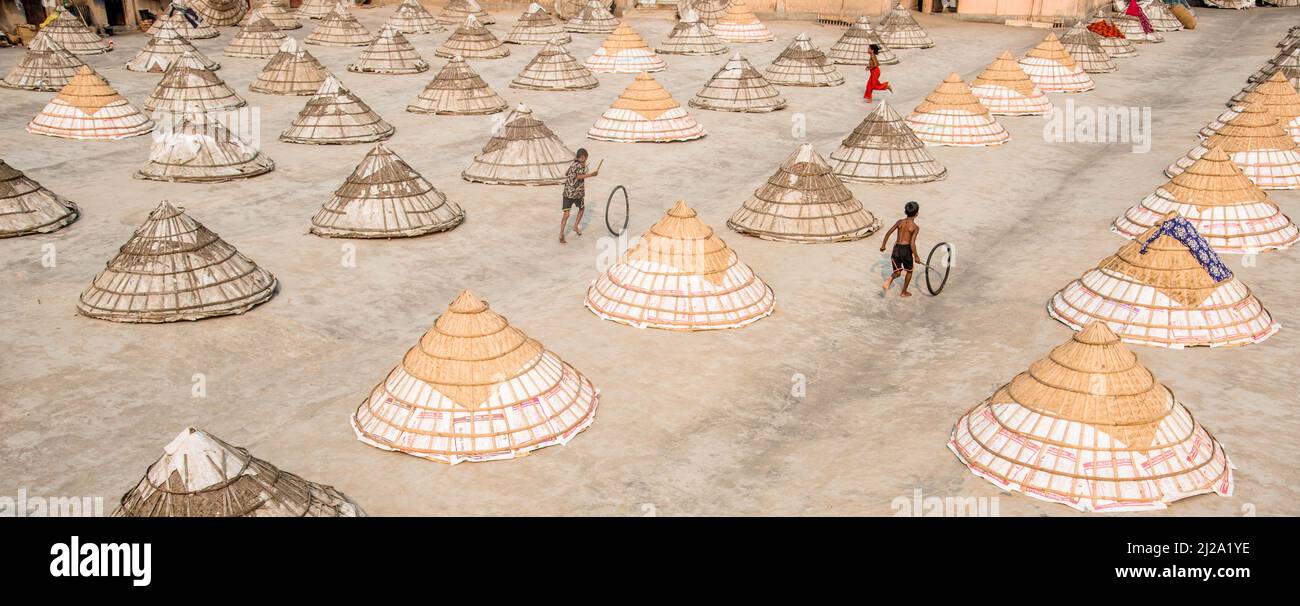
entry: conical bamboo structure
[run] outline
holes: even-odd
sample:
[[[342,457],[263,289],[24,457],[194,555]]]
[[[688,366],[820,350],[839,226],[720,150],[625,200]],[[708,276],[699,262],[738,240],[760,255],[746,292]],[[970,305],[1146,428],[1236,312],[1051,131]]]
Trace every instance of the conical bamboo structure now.
[[[828,50],[827,55],[835,64],[866,65],[870,62],[869,47],[873,44],[878,45],[877,60],[879,64],[897,64],[899,60],[895,53],[886,45],[873,27],[869,18],[864,15],[858,17],[857,21],[847,29],[837,42]]]
[[[1137,56],[1137,50],[1127,38],[1121,29],[1099,12],[1094,19],[1086,28],[1098,36],[1099,44],[1111,59],[1121,58],[1129,58]]]
[[[681,0],[677,3],[679,18],[684,17],[687,10],[694,12],[702,23],[711,28],[717,24],[725,14],[729,4],[728,0]]]
[[[249,17],[248,23],[239,30],[222,52],[227,56],[242,58],[267,59],[275,55],[280,45],[287,37],[277,26],[268,19],[258,9],[248,13]]]
[[[971,472],[1002,489],[1087,512],[1147,511],[1164,509],[1174,501],[1200,494],[1213,493],[1229,497],[1233,491],[1233,467],[1220,443],[1203,428],[1169,388],[1161,384],[1103,322],[1093,322],[958,419],[947,446]]]
[[[259,13],[281,30],[292,30],[301,28],[302,24],[298,20],[293,13],[285,8],[288,4],[288,0],[263,0],[258,7],[244,15],[239,24],[245,26],[251,23],[253,12]]]
[[[569,20],[577,16],[586,5],[589,0],[553,0],[552,5],[553,10],[556,16],[565,21]]]
[[[364,46],[369,44],[374,38],[365,27],[356,19],[342,2],[338,2],[331,11],[304,40],[304,44],[339,47],[356,46]]]
[[[496,59],[506,57],[511,51],[471,14],[465,21],[435,52],[437,56],[447,58],[458,56],[468,59]]]
[[[566,33],[562,24],[537,3],[533,2],[524,11],[505,39],[505,43],[529,45],[542,45],[558,39],[563,44],[571,43],[571,37]]]
[[[167,201],[163,201],[94,279],[90,287],[81,294],[77,311],[86,316],[115,322],[150,323],[196,320],[218,316],[243,313],[273,297],[277,287],[276,279],[217,235]]]
[[[504,185],[556,185],[564,182],[566,169],[574,158],[574,151],[569,148],[541,121],[533,117],[531,109],[521,104],[507,116],[504,123],[462,173],[462,178],[468,181]]]
[[[420,93],[415,102],[407,106],[406,111],[417,113],[428,113],[446,115],[480,115],[497,113],[506,110],[509,106],[508,102],[488,85],[463,58],[456,56],[449,61]]]
[[[463,290],[420,340],[357,409],[351,423],[359,440],[372,446],[450,464],[520,458],[547,446],[564,445],[592,424],[599,401],[599,393],[589,379],[489,308],[486,302]]]
[[[568,51],[558,38],[542,48],[509,85],[512,88],[532,90],[584,90],[596,88],[599,82],[592,72],[579,62]]]
[[[844,78],[821,50],[815,47],[806,33],[800,33],[773,62],[764,72],[765,77],[771,84],[790,86],[838,86],[844,84]]]
[[[154,123],[119,94],[101,77],[90,68],[83,65],[68,83],[28,124],[26,128],[29,133],[79,140],[111,140],[127,138],[146,134],[153,130]]]
[[[584,63],[592,72],[609,73],[635,73],[661,71],[667,68],[666,64],[628,24],[622,22],[616,28]]]
[[[987,146],[1001,144],[1009,140],[1010,135],[971,91],[958,74],[952,72],[905,120],[921,140],[931,145],[966,146]]]
[[[270,172],[275,166],[271,159],[230,131],[217,120],[205,114],[181,114],[174,126],[160,130],[161,136],[155,136],[148,162],[136,172],[136,177],[149,180],[187,182],[219,182],[253,177]]]
[[[59,5],[54,9],[55,18],[42,28],[40,32],[56,41],[68,52],[75,55],[91,55],[107,53],[113,50],[112,46],[91,29],[77,16],[66,10],[63,6]]]
[[[588,309],[603,319],[637,327],[677,330],[707,330],[743,327],[770,315],[774,309],[774,292],[684,202],[680,201],[630,248],[618,262],[593,281],[587,292],[585,303]]]
[[[910,10],[896,3],[892,9],[881,21],[879,31],[880,37],[889,48],[894,49],[921,48],[921,49],[934,47],[934,42],[914,18]]]
[[[785,107],[787,103],[776,88],[737,51],[728,61],[689,102],[690,106],[702,109],[756,113],[776,111]]]
[[[1153,28],[1158,32],[1167,32],[1178,31],[1184,29],[1182,24],[1173,14],[1168,6],[1161,0],[1155,0],[1146,3],[1142,6]]]
[[[220,64],[205,56],[192,45],[190,41],[180,35],[173,29],[163,29],[153,36],[125,66],[126,70],[151,73],[164,73],[178,59],[185,53],[189,53],[204,65],[206,69],[215,70],[220,69]]]
[[[204,21],[201,15],[197,15],[197,24],[191,24],[180,9],[189,6],[182,0],[173,0],[166,10],[164,15],[160,16],[147,31],[148,35],[153,36],[162,30],[169,29],[174,31],[189,40],[193,40],[214,38],[220,35],[217,29]]]
[[[354,72],[390,74],[409,74],[426,72],[430,67],[429,63],[422,58],[408,39],[401,33],[385,25],[370,46],[363,51],[356,61],[349,65],[346,70]]]
[[[1269,80],[1261,83],[1254,92],[1258,99],[1273,115],[1279,119],[1279,123],[1300,146],[1300,96],[1281,73],[1275,72]],[[1212,136],[1221,128],[1241,113],[1245,104],[1236,104],[1222,114],[1200,131],[1199,134],[1203,139]]]
[[[0,159],[0,239],[34,234],[54,232],[76,221],[81,214],[76,204],[44,187]]]
[[[1008,51],[1004,52],[990,64],[972,83],[970,92],[994,115],[1010,115],[1014,116],[1041,115],[1051,112],[1053,108],[1052,102],[1029,77]]]
[[[841,143],[829,157],[833,172],[845,181],[880,184],[910,184],[931,182],[947,178],[947,169],[939,163],[898,113],[883,100]]]
[[[1257,93],[1250,93],[1241,113],[1166,169],[1166,174],[1171,177],[1176,176],[1204,155],[1210,147],[1218,147],[1228,154],[1250,179],[1263,189],[1300,189],[1300,152],[1295,141],[1280,123],[1278,117],[1266,107]]]
[[[1142,18],[1128,15],[1124,13],[1120,13],[1115,15],[1113,22],[1130,42],[1137,43],[1164,43],[1164,36],[1153,28],[1149,32],[1144,29],[1142,22]]]
[[[448,0],[444,8],[436,18],[438,23],[448,25],[458,25],[464,23],[468,16],[473,15],[482,25],[489,25],[495,23],[491,15],[481,8],[475,0]]]
[[[367,105],[343,86],[333,74],[327,76],[317,93],[309,99],[287,130],[280,134],[280,140],[292,143],[313,144],[350,144],[376,142],[390,138],[396,129],[385,121]]]
[[[1177,349],[1194,346],[1229,346],[1261,342],[1276,332],[1279,326],[1246,286],[1237,279],[1192,224],[1171,211],[1155,226],[1145,232],[1056,293],[1046,304],[1049,315],[1077,330],[1094,321],[1105,321],[1124,341]]]
[[[413,237],[453,229],[464,221],[465,213],[456,203],[451,201],[396,154],[381,143],[377,143],[334,194],[312,218],[311,232],[319,236],[349,238],[390,238]]]
[[[80,59],[65,50],[57,41],[43,33],[38,32],[17,65],[0,81],[0,87],[38,91],[54,92],[60,90],[69,83],[78,70],[85,65]]]
[[[202,21],[213,27],[219,27],[236,26],[248,10],[247,0],[189,0],[191,7],[202,17]]]
[[[143,106],[149,110],[176,113],[198,113],[227,110],[245,106],[247,102],[240,97],[214,72],[210,70],[193,54],[184,53],[171,64]]]
[[[1019,62],[1024,71],[1040,90],[1047,92],[1075,93],[1088,91],[1096,87],[1092,79],[1064,48],[1055,35],[1049,33],[1046,38],[1027,53]]]
[[[1060,41],[1065,50],[1084,71],[1090,74],[1097,73],[1107,73],[1117,71],[1117,66],[1104,49],[1098,36],[1086,28],[1083,23],[1079,21],[1061,37]]]
[[[771,32],[756,16],[744,0],[731,0],[724,14],[712,28],[714,35],[725,41],[735,43],[760,43],[774,40],[775,36]]]
[[[1242,103],[1247,95],[1253,92],[1263,83],[1272,78],[1274,74],[1281,73],[1297,91],[1300,91],[1300,42],[1282,50],[1259,70],[1249,78],[1248,84],[1228,102],[1229,107]]]
[[[1171,211],[1176,211],[1192,223],[1214,250],[1222,254],[1253,254],[1270,250],[1290,248],[1300,236],[1300,230],[1260,188],[1247,178],[1225,153],[1215,146],[1187,169],[1118,217],[1111,230],[1132,240],[1144,233]]]
[[[324,20],[332,11],[339,0],[303,0],[295,13],[296,18],[304,18],[318,20]]]
[[[590,34],[607,34],[613,32],[619,24],[619,20],[610,13],[605,3],[600,0],[588,0],[579,12],[565,23],[564,28],[567,32]]]
[[[704,137],[708,133],[649,73],[641,72],[595,123],[586,136],[592,139],[619,142],[671,142],[695,140]]]
[[[424,34],[445,31],[445,27],[438,23],[436,17],[417,0],[402,0],[393,14],[384,24],[406,35]]]
[[[250,455],[247,449],[235,447],[204,431],[190,427],[184,430],[164,448],[164,454],[148,468],[143,479],[122,497],[111,517],[357,517],[366,515],[359,505],[333,487],[311,482]]]
[[[268,61],[249,88],[255,92],[277,95],[293,95],[298,96],[315,95],[329,74],[328,70],[294,39],[290,37],[282,43],[277,54]]]
[[[707,25],[701,22],[696,12],[690,9],[684,9],[681,18],[667,37],[656,49],[657,53],[688,55],[713,55],[725,53],[728,49],[725,43],[714,35]]]
[[[739,233],[773,241],[811,243],[852,241],[868,237],[881,227],[881,221],[866,209],[810,144],[801,144],[778,169],[727,221],[727,227]]]

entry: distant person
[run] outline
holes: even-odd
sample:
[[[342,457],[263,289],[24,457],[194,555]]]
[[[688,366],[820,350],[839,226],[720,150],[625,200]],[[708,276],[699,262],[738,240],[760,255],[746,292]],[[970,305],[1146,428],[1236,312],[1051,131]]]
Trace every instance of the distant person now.
[[[913,295],[908,291],[913,275],[914,263],[922,263],[916,248],[916,240],[919,233],[919,227],[914,220],[919,213],[919,204],[914,201],[908,201],[905,206],[905,218],[898,220],[888,231],[885,235],[879,251],[884,252],[889,241],[890,236],[897,232],[897,238],[891,254],[891,263],[894,270],[884,284],[883,290],[888,291],[897,277],[902,273],[906,273],[905,279],[900,297],[909,297]]]
[[[573,231],[578,235],[582,235],[580,227],[585,210],[585,180],[598,175],[600,170],[587,172],[588,151],[584,148],[579,148],[576,153],[575,158],[566,171],[563,195],[563,212],[559,240],[562,244],[567,243],[565,237],[571,207],[577,205],[578,211],[574,223]]]
[[[880,82],[880,65],[877,56],[881,48],[879,44],[871,44],[868,49],[869,57],[869,62],[866,68],[870,75],[864,95],[864,103],[873,103],[873,92],[879,90],[887,90],[892,93],[893,91],[892,86],[887,82]]]

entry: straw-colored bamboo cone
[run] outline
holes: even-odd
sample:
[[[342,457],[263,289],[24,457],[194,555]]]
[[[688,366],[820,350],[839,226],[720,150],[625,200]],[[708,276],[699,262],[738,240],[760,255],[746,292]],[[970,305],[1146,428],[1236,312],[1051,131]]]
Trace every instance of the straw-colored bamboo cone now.
[[[761,43],[775,40],[775,36],[771,32],[756,16],[744,0],[731,0],[724,14],[712,28],[714,35],[725,41],[733,43]]]
[[[936,181],[946,178],[948,170],[939,163],[903,119],[886,101],[882,102],[847,136],[829,157],[833,172],[845,181],[878,184],[912,184]]]
[[[83,65],[68,83],[26,126],[28,133],[78,140],[115,140],[143,135],[152,131],[155,125],[152,120],[138,110],[89,67]]]
[[[252,91],[266,94],[302,96],[313,95],[319,90],[325,79],[329,74],[328,70],[294,39],[290,37],[283,42],[277,54],[268,61],[249,88]]]
[[[77,311],[86,316],[115,322],[150,323],[198,320],[211,317],[243,313],[273,297],[277,286],[275,278],[214,233],[167,201],[163,201],[94,279],[90,287],[81,294]]]
[[[700,139],[707,135],[703,127],[648,73],[642,72],[597,120],[587,134],[590,139],[618,142],[679,142]]]
[[[1084,26],[1083,22],[1077,23],[1061,37],[1060,41],[1065,50],[1085,72],[1090,74],[1099,73],[1109,73],[1117,70],[1117,66],[1102,46],[1099,37]]]
[[[294,13],[296,18],[303,19],[323,20],[331,13],[338,0],[304,0]]]
[[[495,133],[462,173],[462,178],[468,181],[488,184],[533,186],[556,185],[564,182],[566,169],[573,160],[575,152],[566,146],[544,123],[533,117],[531,109],[521,104],[508,115],[500,129]]]
[[[377,143],[333,195],[311,219],[311,233],[325,237],[373,239],[414,237],[453,229],[464,221],[465,212],[396,154],[381,143]]]
[[[68,11],[61,5],[54,9],[56,14],[55,19],[39,31],[54,39],[68,52],[75,55],[93,55],[106,53],[114,50],[111,45],[88,27],[81,19]]]
[[[656,72],[666,69],[666,64],[628,24],[622,22],[605,40],[583,64],[593,72],[604,73],[629,73]]]
[[[879,29],[879,36],[890,49],[924,49],[934,47],[934,42],[913,17],[910,10],[895,3],[894,7],[882,19]]]
[[[1055,35],[1049,33],[1045,39],[1029,51],[1019,62],[1020,66],[1037,87],[1044,92],[1077,93],[1089,91],[1096,87],[1092,79],[1064,48]]]
[[[1155,239],[1143,255],[1142,246],[1157,230],[1153,227],[1132,241],[1053,295],[1047,303],[1048,315],[1078,331],[1093,321],[1103,320],[1126,342],[1177,349],[1198,346],[1218,347],[1242,345],[1261,342],[1281,329],[1247,286],[1234,276],[1216,283],[1185,244],[1166,234]],[[1198,254],[1217,261],[1218,255],[1208,248]],[[1171,212],[1162,222],[1178,215]]]
[[[1278,118],[1280,124],[1300,146],[1300,96],[1281,73],[1274,73],[1272,77],[1258,86],[1254,92],[1267,109]],[[1236,104],[1223,113],[1201,130],[1198,134],[1203,139],[1214,135],[1221,128],[1241,113],[1245,104]]]
[[[281,30],[292,30],[301,28],[302,24],[298,20],[293,13],[286,9],[287,0],[263,0],[256,9],[247,12],[238,25],[245,26],[251,22],[253,13],[259,13]]]
[[[467,16],[464,23],[441,45],[435,51],[436,56],[447,58],[458,56],[468,59],[498,59],[510,55],[510,50],[502,43],[472,15]]]
[[[1162,43],[1165,41],[1163,35],[1157,31],[1153,31],[1149,33],[1144,32],[1140,22],[1138,18],[1130,16],[1121,13],[1116,15],[1112,21],[1120,30],[1131,43]]]
[[[411,74],[426,72],[430,67],[403,34],[385,25],[370,46],[363,51],[356,61],[347,66],[347,70],[353,72],[385,74]]]
[[[458,25],[464,23],[467,17],[473,15],[482,25],[488,25],[496,23],[491,15],[487,12],[474,0],[448,0],[443,9],[436,17],[438,23],[446,25]]]
[[[558,40],[564,44],[571,42],[571,37],[565,32],[562,24],[537,3],[533,2],[525,10],[510,31],[504,41],[508,44],[535,45],[544,45],[553,40]]]
[[[201,16],[203,21],[214,27],[221,27],[236,26],[248,10],[247,0],[189,0],[191,7]]]
[[[112,517],[356,517],[367,515],[357,504],[333,487],[308,481],[249,454],[246,449],[235,447],[201,430],[191,427],[184,430],[164,448],[164,454],[146,470],[144,478],[121,498],[119,506],[111,513]]]
[[[373,38],[369,32],[351,13],[341,0],[334,7],[331,11],[304,40],[303,44],[310,44],[335,47],[362,46],[369,45]]]
[[[288,128],[279,137],[281,141],[305,144],[349,144],[368,143],[385,140],[393,135],[395,128],[385,121],[366,104],[342,85],[334,75],[328,75],[315,95],[309,99]]]
[[[1005,51],[990,64],[972,83],[971,88],[972,94],[994,115],[1009,115],[1014,116],[1043,115],[1051,112],[1054,106],[1048,97],[1040,90],[1019,65],[1009,51]]]
[[[156,35],[158,31],[169,28],[188,40],[194,40],[214,38],[220,35],[218,30],[205,22],[200,15],[197,27],[192,25],[178,9],[174,11],[172,7],[178,7],[186,5],[180,0],[174,0],[171,4],[146,32],[150,36]]]
[[[738,233],[774,241],[807,243],[845,242],[866,238],[880,228],[882,222],[866,209],[810,144],[801,144],[766,182],[756,190],[727,221],[727,226]]]
[[[726,13],[727,8],[729,4],[728,0],[680,0],[677,4],[679,19],[689,9],[697,15],[700,21],[710,28],[716,25]]]
[[[586,34],[608,34],[614,31],[619,22],[608,9],[602,0],[588,0],[578,14],[567,20],[564,26],[565,31]]]
[[[1175,211],[1189,220],[1219,254],[1253,254],[1292,247],[1300,236],[1300,230],[1263,191],[1245,176],[1226,154],[1215,146],[1182,173],[1127,210],[1114,221],[1111,230],[1132,240],[1160,221],[1171,211]]]
[[[693,10],[687,9],[682,12],[682,17],[662,43],[655,49],[657,53],[666,54],[692,55],[696,56],[721,54],[727,52],[728,48],[725,43],[714,35],[707,25],[701,22],[697,14]]]
[[[185,53],[171,64],[144,104],[146,110],[176,113],[199,113],[229,110],[245,106],[246,102],[214,72],[206,68],[198,58],[189,53]]]
[[[1086,512],[1146,511],[1166,509],[1169,503],[1198,494],[1233,495],[1233,467],[1221,445],[1152,374],[1103,322],[1094,322],[1036,362],[956,421],[947,446],[970,471],[1000,488]]]
[[[767,317],[775,308],[774,292],[684,202],[680,201],[630,248],[618,262],[592,282],[586,294],[585,306],[600,318],[636,327],[688,331],[740,328]]]
[[[437,22],[436,17],[417,0],[402,0],[395,11],[384,24],[408,36],[445,31],[445,27]]]
[[[462,57],[456,56],[449,61],[419,94],[415,102],[407,106],[406,111],[416,113],[425,113],[443,115],[483,115],[496,113],[506,110],[509,106],[508,102],[487,84],[479,75]]]
[[[560,91],[589,90],[597,87],[599,82],[592,72],[574,58],[558,37],[541,49],[510,84],[510,88],[545,91]]]
[[[242,27],[225,48],[223,54],[230,57],[260,59],[268,59],[276,54],[280,45],[287,37],[282,31],[258,10],[250,11],[248,24]]]
[[[1263,83],[1271,79],[1274,74],[1281,73],[1297,91],[1300,91],[1300,42],[1282,50],[1259,70],[1249,78],[1248,84],[1227,103],[1229,107],[1243,103],[1247,95],[1253,92]]]
[[[160,130],[151,148],[148,162],[135,173],[136,178],[151,180],[198,183],[221,182],[258,176],[273,171],[274,161],[227,129],[217,120],[206,114],[181,114],[173,125]]]
[[[0,239],[35,234],[54,232],[76,221],[80,215],[79,207],[71,201],[51,191],[0,159]]]
[[[1300,189],[1300,150],[1296,142],[1280,123],[1278,117],[1264,105],[1257,93],[1250,93],[1241,113],[1166,169],[1165,173],[1171,177],[1176,176],[1205,154],[1209,147],[1219,147],[1230,156],[1248,177],[1263,189]]]
[[[1161,0],[1154,0],[1143,5],[1143,9],[1146,14],[1153,28],[1158,32],[1167,32],[1178,31],[1184,29],[1182,24],[1172,13],[1167,5]]]
[[[38,32],[17,65],[0,81],[0,87],[35,91],[56,92],[64,87],[84,64],[80,59],[65,50],[57,41],[42,33]]]
[[[216,70],[220,68],[220,64],[205,56],[192,45],[190,41],[181,36],[172,29],[162,29],[149,40],[133,58],[124,65],[125,69],[132,71],[151,73],[165,73],[172,63],[188,52],[197,59],[209,70]]]
[[[869,49],[872,44],[878,45],[877,61],[881,64],[897,64],[899,60],[896,54],[886,45],[872,26],[869,18],[864,15],[859,17],[854,24],[847,28],[840,38],[828,51],[827,55],[834,63],[852,65],[866,65],[870,63],[870,54]]]
[[[564,445],[592,424],[599,402],[599,393],[590,380],[555,354],[514,326],[468,291],[463,291],[418,342],[358,408],[351,421],[358,440],[372,446],[450,464],[520,458],[547,446]]]
[[[1010,135],[973,94],[958,74],[952,73],[906,118],[906,122],[919,139],[931,145],[966,146],[986,146],[1002,144],[1010,139]]]
[[[717,111],[727,111],[751,113],[763,113],[780,110],[787,106],[787,102],[775,87],[737,51],[719,71],[715,73],[700,91],[689,100],[688,104],[692,107]]]
[[[845,83],[845,79],[821,50],[814,46],[807,34],[800,32],[764,72],[765,77],[771,84],[789,86],[818,87],[838,86]]]

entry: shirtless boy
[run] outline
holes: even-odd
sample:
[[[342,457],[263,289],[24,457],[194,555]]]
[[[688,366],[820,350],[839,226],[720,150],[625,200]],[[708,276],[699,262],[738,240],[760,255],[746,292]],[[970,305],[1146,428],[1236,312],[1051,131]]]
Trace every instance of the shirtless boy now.
[[[919,213],[919,204],[913,200],[905,204],[905,217],[894,224],[885,235],[879,251],[885,251],[891,235],[897,232],[897,238],[891,254],[892,273],[883,286],[884,291],[888,291],[899,274],[905,271],[906,275],[901,294],[902,298],[912,296],[908,289],[913,276],[914,263],[922,263],[916,248],[916,240],[920,230],[914,219]]]

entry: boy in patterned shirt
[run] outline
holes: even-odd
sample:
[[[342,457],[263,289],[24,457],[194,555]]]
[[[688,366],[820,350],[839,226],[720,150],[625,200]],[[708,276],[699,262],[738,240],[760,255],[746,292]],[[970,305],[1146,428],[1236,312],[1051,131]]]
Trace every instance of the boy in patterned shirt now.
[[[588,153],[585,148],[579,148],[576,153],[575,158],[566,171],[563,195],[563,213],[559,240],[562,244],[567,243],[565,237],[571,207],[577,205],[578,213],[575,219],[573,230],[577,235],[581,235],[580,226],[585,210],[585,180],[600,174],[598,169],[589,173],[585,172],[587,168]]]

